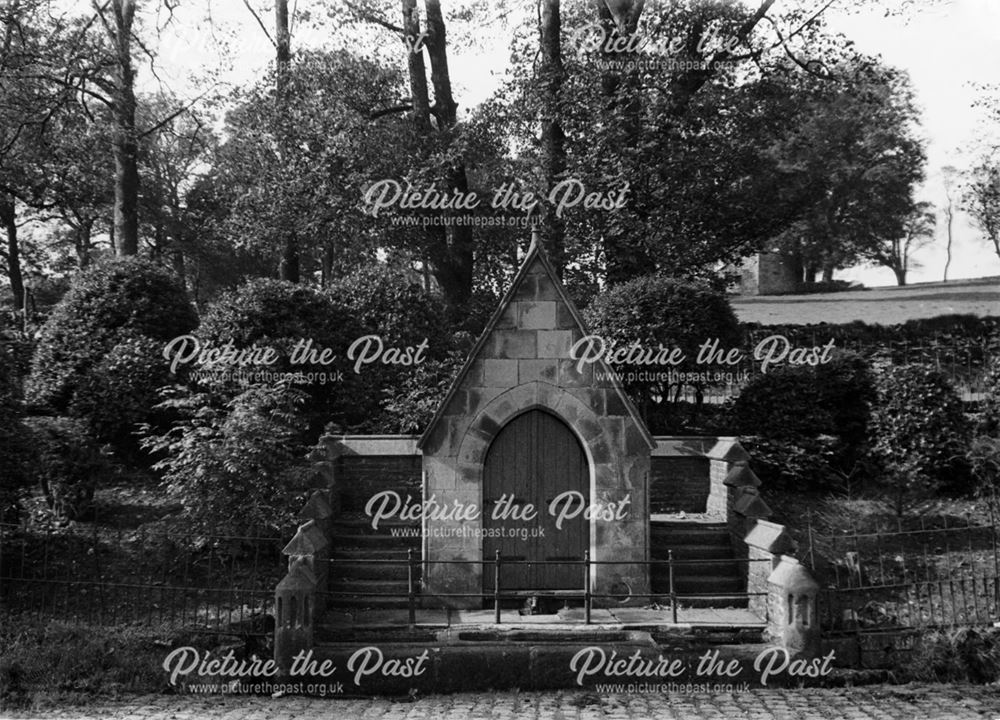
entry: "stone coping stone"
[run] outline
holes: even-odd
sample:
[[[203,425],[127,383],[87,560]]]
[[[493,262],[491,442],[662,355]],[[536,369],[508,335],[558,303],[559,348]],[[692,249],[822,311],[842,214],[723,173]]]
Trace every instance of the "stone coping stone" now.
[[[418,456],[422,453],[417,449],[417,441],[420,436],[410,435],[326,435],[319,441],[328,448],[331,455],[391,456]]]
[[[743,541],[748,545],[775,554],[785,553],[793,549],[793,543],[784,525],[764,520],[758,519]]]
[[[705,436],[653,436],[657,447],[651,451],[651,457],[707,457],[707,454],[720,438]]]

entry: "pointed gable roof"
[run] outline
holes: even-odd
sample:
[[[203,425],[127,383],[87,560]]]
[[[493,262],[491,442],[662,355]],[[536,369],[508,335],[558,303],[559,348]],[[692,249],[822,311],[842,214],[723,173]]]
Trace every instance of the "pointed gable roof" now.
[[[571,319],[571,323],[582,337],[590,334],[577,308],[566,292],[543,248],[536,230],[528,250],[509,288],[494,312],[438,407],[435,414],[417,442],[417,448],[422,449],[441,421],[449,404],[464,385],[477,359],[481,356],[525,284],[531,277],[544,278],[554,291],[557,301],[564,305]],[[611,388],[642,435],[650,450],[655,449],[656,443],[631,400],[625,392],[616,374],[601,357],[594,364],[594,369],[600,371],[606,380],[600,384]]]

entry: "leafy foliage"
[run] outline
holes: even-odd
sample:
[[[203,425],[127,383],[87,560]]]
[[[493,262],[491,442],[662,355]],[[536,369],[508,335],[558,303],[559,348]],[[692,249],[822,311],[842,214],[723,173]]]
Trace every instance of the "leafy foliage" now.
[[[305,400],[304,393],[283,385],[272,386],[252,386],[224,404],[208,393],[182,394],[164,402],[163,407],[181,415],[183,419],[167,432],[158,435],[148,429],[142,445],[151,452],[164,455],[153,467],[162,472],[166,490],[181,501],[194,526],[207,534],[245,534],[287,531],[292,523],[294,509],[301,506],[295,496],[306,471],[303,461],[306,449],[301,407]]]
[[[931,367],[919,365],[881,367],[876,374],[877,401],[872,414],[869,430],[873,452],[885,469],[887,490],[895,499],[897,512],[901,513],[907,501],[932,493],[958,477],[967,475],[967,469],[963,466],[969,440],[970,424],[963,411],[961,400],[943,375]]]
[[[56,307],[43,327],[33,361],[27,388],[28,402],[46,406],[61,411],[67,410],[85,379],[120,342],[139,336],[165,342],[194,328],[197,319],[183,288],[168,271],[147,260],[128,258],[101,263],[76,276],[70,289]]]
[[[70,519],[79,519],[91,510],[95,490],[101,477],[110,470],[109,463],[101,453],[86,424],[74,418],[38,416],[26,419],[32,447],[31,464],[33,479],[38,482],[50,507],[58,516]]]
[[[680,372],[703,371],[709,366],[697,364],[696,359],[700,346],[708,340],[718,340],[719,347],[726,350],[740,346],[741,333],[737,319],[724,294],[700,283],[653,275],[638,278],[613,286],[592,301],[585,314],[591,332],[617,345],[626,346],[636,343],[641,347],[655,350],[659,347],[682,350],[686,358],[683,363],[668,367]],[[683,384],[660,382],[647,383],[627,382],[624,387],[643,410],[660,398],[675,398],[683,388]],[[649,370],[650,366],[634,365],[620,365],[615,368],[622,372]],[[657,370],[666,370],[667,366],[657,366]]]
[[[781,367],[758,376],[746,386],[731,407],[731,421],[735,431],[748,436],[747,444],[752,450],[753,462],[763,480],[773,487],[791,486],[817,489],[831,486],[839,479],[853,479],[864,464],[873,384],[867,363],[852,353],[841,353],[828,362],[814,366]]]
[[[3,471],[3,481],[0,485],[0,521],[14,521],[19,513],[19,491],[30,482],[29,465],[27,458],[30,442],[24,422],[24,405],[17,373],[18,365],[17,350],[13,343],[0,342],[0,467]]]
[[[388,433],[419,433],[425,429],[440,405],[464,361],[465,353],[459,349],[452,352],[442,359],[433,359],[420,365],[411,373],[406,376],[387,402],[382,422],[382,431]]]
[[[134,455],[139,448],[135,433],[140,423],[157,421],[156,413],[151,410],[158,402],[158,390],[170,382],[168,365],[163,356],[163,343],[144,336],[123,339],[84,376],[69,406],[69,414],[87,420],[95,437],[102,442],[110,443],[123,455]]]

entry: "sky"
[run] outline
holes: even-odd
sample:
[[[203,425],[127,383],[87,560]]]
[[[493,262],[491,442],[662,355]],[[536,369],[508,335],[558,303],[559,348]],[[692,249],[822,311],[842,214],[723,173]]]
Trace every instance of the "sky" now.
[[[926,141],[928,158],[927,179],[917,192],[917,199],[930,201],[940,208],[945,200],[941,168],[951,165],[961,169],[969,165],[979,142],[995,129],[986,129],[981,110],[974,109],[978,84],[1000,84],[1000,0],[892,0],[860,7],[855,0],[837,0],[826,13],[831,28],[852,38],[860,51],[881,56],[885,62],[909,72],[922,115],[920,133]],[[174,20],[159,38],[157,78],[147,71],[139,75],[148,90],[161,83],[183,96],[193,96],[203,90],[205,83],[238,84],[252,82],[267,66],[274,52],[267,37],[242,0],[214,0],[207,4],[180,4]],[[509,60],[509,36],[495,22],[463,52],[453,47],[450,65],[458,101],[467,108],[485,100],[499,85]],[[953,230],[955,239],[949,279],[1000,276],[1000,259],[963,212],[957,215]],[[943,275],[945,226],[940,218],[934,243],[918,252],[910,282],[940,281]],[[301,10],[312,11],[314,24],[304,23],[293,29],[293,48],[321,45],[332,30],[318,11],[325,3],[315,0],[291,0]],[[836,277],[875,286],[895,284],[892,272],[886,268],[861,267],[839,272]],[[269,29],[273,22],[273,4],[266,0],[249,0]],[[387,32],[357,38],[360,48],[377,41],[390,48],[394,42]],[[903,17],[885,11],[906,3],[910,9]],[[149,16],[146,24],[156,23],[156,18]]]

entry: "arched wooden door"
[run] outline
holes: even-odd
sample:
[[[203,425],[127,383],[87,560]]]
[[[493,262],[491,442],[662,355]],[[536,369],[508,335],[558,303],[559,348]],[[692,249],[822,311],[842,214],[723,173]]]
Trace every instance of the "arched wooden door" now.
[[[569,508],[574,512],[590,501],[589,469],[583,449],[576,437],[561,420],[544,411],[531,410],[516,417],[503,427],[494,439],[487,453],[484,467],[483,558],[492,561],[498,548],[503,560],[541,561],[582,560],[589,543],[589,523],[582,512],[575,512],[576,517],[563,520],[561,529],[556,527],[557,516],[549,512],[553,499],[570,490],[578,493]],[[532,590],[583,589],[585,572],[580,565],[502,565],[501,586],[502,590]],[[484,592],[493,592],[495,570],[488,563],[484,568]],[[531,504],[537,515],[531,520],[518,518],[514,514]]]

